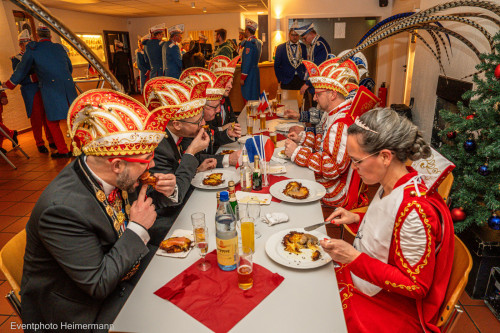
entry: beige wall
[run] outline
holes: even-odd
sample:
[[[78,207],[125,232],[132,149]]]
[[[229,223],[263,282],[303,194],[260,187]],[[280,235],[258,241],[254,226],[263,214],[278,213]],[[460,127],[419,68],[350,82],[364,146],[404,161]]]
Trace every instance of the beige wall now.
[[[127,31],[127,22],[126,18],[98,15],[58,9],[49,9],[51,13],[69,27],[73,32],[80,33],[98,33],[102,34],[102,30],[112,30]],[[12,12],[14,10],[19,10],[19,8],[10,2],[0,1],[0,35],[2,42],[2,47],[0,47],[0,81],[6,81],[12,73],[10,57],[18,53],[17,36],[17,30]],[[6,91],[10,102],[4,109],[4,121],[7,126],[18,130],[27,128],[31,126],[26,114],[19,87],[15,89]],[[85,65],[74,68],[74,76],[82,76],[87,67]],[[58,43],[59,37],[54,34],[53,40]]]

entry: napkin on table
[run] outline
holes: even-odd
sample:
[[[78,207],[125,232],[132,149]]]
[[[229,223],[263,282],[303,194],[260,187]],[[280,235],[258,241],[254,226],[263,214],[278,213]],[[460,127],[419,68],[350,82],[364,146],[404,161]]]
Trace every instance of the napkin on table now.
[[[264,219],[262,220],[270,226],[272,226],[276,224],[287,222],[289,221],[289,218],[287,214],[286,213],[277,212],[273,213],[269,213],[265,214],[266,219]]]

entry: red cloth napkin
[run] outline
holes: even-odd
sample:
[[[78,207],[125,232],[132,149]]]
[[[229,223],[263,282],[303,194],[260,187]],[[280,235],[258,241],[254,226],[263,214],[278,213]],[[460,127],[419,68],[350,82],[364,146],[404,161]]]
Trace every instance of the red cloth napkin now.
[[[290,178],[284,176],[268,175],[269,182],[269,186],[267,187],[263,187],[263,189],[259,191],[255,191],[253,190],[250,192],[256,193],[270,194],[269,190],[271,186],[280,181],[290,179]],[[235,191],[241,191],[241,186],[239,182],[235,187]],[[271,200],[280,203],[281,201],[273,196]]]
[[[287,139],[287,137],[280,133],[277,133],[277,141],[281,141]],[[270,132],[268,131],[263,131],[259,133],[266,136],[270,136]]]
[[[266,113],[266,121],[281,118],[279,117],[274,113],[271,115],[268,113]]]
[[[196,268],[199,261],[196,262],[155,292],[156,295],[171,302],[210,329],[216,332],[227,332],[233,327],[275,289],[279,286],[284,279],[281,275],[274,273],[259,265],[254,263],[253,270],[254,285],[251,289],[244,291],[238,287],[236,271],[225,272],[217,267],[216,250],[206,255],[206,259],[213,267],[204,273]]]

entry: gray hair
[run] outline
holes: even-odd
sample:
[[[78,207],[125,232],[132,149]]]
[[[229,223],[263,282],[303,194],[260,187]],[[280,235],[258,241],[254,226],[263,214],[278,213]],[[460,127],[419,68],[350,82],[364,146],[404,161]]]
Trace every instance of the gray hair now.
[[[375,108],[362,115],[359,119],[368,129],[362,127],[356,124],[351,125],[348,129],[348,135],[360,135],[361,139],[359,143],[362,149],[369,154],[373,154],[382,150],[387,149],[393,151],[398,159],[402,162],[406,162],[407,158],[413,161],[420,159],[429,157],[431,154],[430,146],[424,140],[422,134],[418,129],[418,127],[405,117],[399,116],[396,112],[389,108]]]

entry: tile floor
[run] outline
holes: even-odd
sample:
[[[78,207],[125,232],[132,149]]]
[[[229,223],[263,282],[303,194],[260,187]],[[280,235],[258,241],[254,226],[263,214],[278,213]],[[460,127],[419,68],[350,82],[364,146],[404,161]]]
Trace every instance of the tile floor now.
[[[49,182],[70,162],[66,159],[56,160],[45,154],[38,153],[31,132],[19,135],[19,141],[22,147],[30,157],[29,161],[18,151],[9,152],[7,156],[17,166],[17,170],[12,169],[4,160],[0,158],[0,248],[17,233],[23,229],[28,220],[31,211],[36,201]],[[466,310],[459,318],[452,332],[454,333],[467,332],[477,333],[500,332],[500,323],[481,300],[472,300],[465,292],[459,301]],[[10,286],[0,271],[0,332],[10,332],[13,325],[21,322],[3,296],[10,292]],[[4,142],[4,147],[10,147],[10,143]]]

